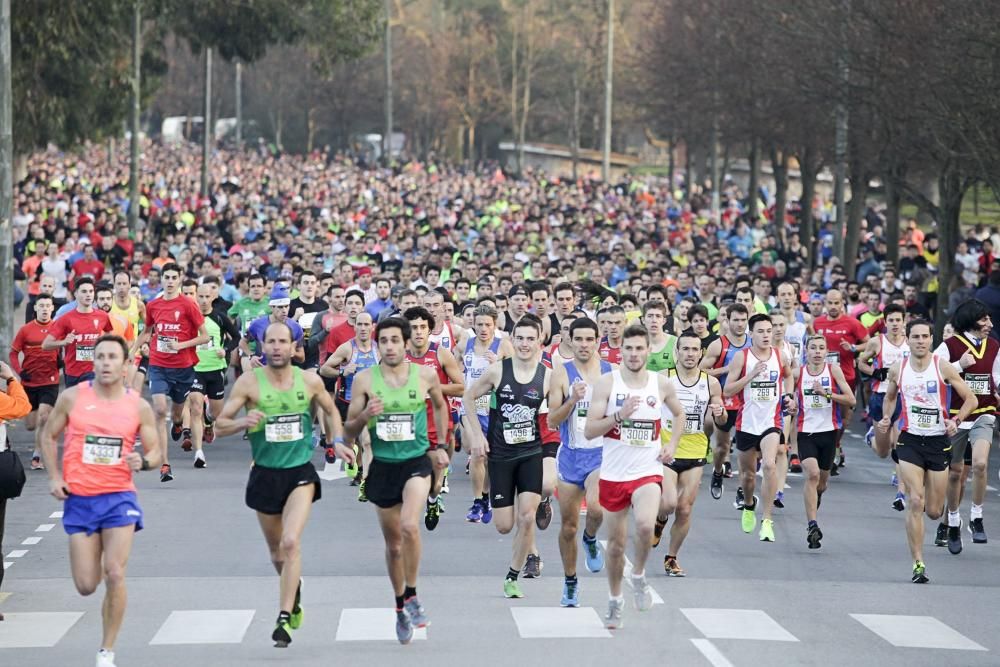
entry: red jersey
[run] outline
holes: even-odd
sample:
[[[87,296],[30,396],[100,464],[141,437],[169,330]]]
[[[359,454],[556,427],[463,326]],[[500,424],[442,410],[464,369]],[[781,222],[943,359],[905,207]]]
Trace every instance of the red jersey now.
[[[355,338],[355,327],[347,319],[332,328],[324,341],[324,349],[328,357],[332,354],[343,344]]]
[[[97,339],[103,334],[112,332],[113,328],[108,314],[98,309],[88,313],[81,313],[77,308],[66,313],[54,321],[49,329],[49,333],[57,340],[62,340],[71,332],[76,334],[77,340],[63,348],[63,357],[66,374],[77,377],[93,371],[94,346]]]
[[[607,362],[620,365],[621,363],[621,347],[612,347],[606,337],[601,339],[599,346],[599,352],[601,359]]]
[[[438,355],[438,346],[432,342],[427,351],[422,355],[418,357],[407,351],[406,356],[407,361],[425,366],[435,370],[441,383],[444,384],[451,383],[441,364]],[[437,437],[436,426],[433,405],[429,397],[426,400],[428,432],[428,436],[431,442],[437,444],[441,442]]]
[[[152,339],[150,343],[150,365],[168,368],[193,368],[198,362],[196,348],[190,347],[180,350],[167,349],[164,343],[169,340],[176,342],[184,342],[195,338],[205,319],[195,301],[181,295],[169,300],[161,296],[150,301],[146,306],[145,327],[152,332]]]
[[[837,318],[832,320],[824,315],[815,319],[813,326],[815,331],[825,337],[828,349],[826,362],[833,364],[839,364],[848,382],[852,382],[856,378],[855,370],[854,355],[851,351],[841,348],[841,342],[845,341],[856,346],[868,337],[868,330],[856,319],[844,314]]]
[[[100,281],[104,275],[105,267],[103,262],[95,258],[94,260],[88,261],[84,259],[80,259],[72,265],[72,269],[76,277],[92,277],[95,281]]]
[[[10,360],[12,368],[21,375],[22,384],[27,387],[35,387],[59,384],[58,357],[59,353],[58,349],[43,350],[40,345],[50,332],[53,322],[43,324],[35,320],[24,324],[18,331],[11,345]],[[23,363],[19,362],[19,353],[23,353],[24,359]]]

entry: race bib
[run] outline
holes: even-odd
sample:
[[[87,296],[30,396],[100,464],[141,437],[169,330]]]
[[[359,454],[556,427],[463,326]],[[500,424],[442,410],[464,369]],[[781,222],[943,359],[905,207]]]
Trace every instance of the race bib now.
[[[77,344],[76,347],[75,358],[77,362],[94,362],[94,350],[95,346],[93,344],[85,345]]]
[[[801,342],[797,341],[788,341],[793,351],[795,359],[801,358]]]
[[[974,394],[979,395],[990,395],[990,378],[988,374],[971,374],[967,373],[963,376],[965,381]]]
[[[531,442],[536,439],[534,422],[526,421],[525,422],[503,423],[503,435],[505,443],[509,445],[517,445]]]
[[[208,342],[198,345],[196,349],[202,350],[206,350],[206,351],[215,349],[214,341],[210,340]]]
[[[826,363],[833,365],[840,365],[840,353],[835,351],[832,352],[828,352],[826,356]]]
[[[777,399],[777,383],[769,381],[751,381],[750,386],[750,390],[751,400],[758,402],[770,402]]]
[[[376,417],[376,436],[381,440],[387,442],[397,442],[415,440],[414,417],[412,414],[383,414]]]
[[[941,414],[941,410],[937,408],[928,408],[920,406],[911,406],[910,410],[914,423],[917,427],[926,429],[936,427],[940,422]]]
[[[624,420],[620,426],[620,439],[622,443],[631,446],[643,447],[652,446],[657,443],[659,437],[656,427],[657,422],[650,421],[630,420]]]
[[[806,405],[809,409],[825,409],[831,407],[832,403],[832,399],[827,399],[825,394],[817,393],[810,389],[803,391]]]
[[[584,431],[589,409],[589,402],[580,401],[577,405],[574,414],[574,429],[581,433]]]
[[[488,416],[490,405],[490,394],[486,394],[476,399],[475,404],[477,415],[484,416]]]
[[[265,437],[268,442],[275,443],[283,443],[301,440],[304,436],[302,424],[302,416],[297,414],[287,414],[268,417],[265,426]]]
[[[178,341],[178,339],[159,335],[157,337],[157,351],[161,353],[170,354],[176,354],[179,352],[171,345],[175,345]]]
[[[686,412],[685,423],[685,434],[692,434],[701,432],[703,429],[703,413],[699,412]]]
[[[116,465],[121,462],[121,453],[124,440],[120,437],[97,435],[86,435],[84,440],[82,460],[86,464],[107,466]]]

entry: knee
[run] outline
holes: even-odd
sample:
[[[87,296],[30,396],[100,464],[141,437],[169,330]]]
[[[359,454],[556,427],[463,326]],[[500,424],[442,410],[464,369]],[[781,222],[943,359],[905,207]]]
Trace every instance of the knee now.
[[[567,517],[562,520],[560,528],[560,539],[566,541],[570,541],[574,540],[578,531],[579,523],[577,517]]]
[[[203,402],[199,400],[189,401],[190,412],[192,417],[201,417],[203,414]]]
[[[777,466],[773,460],[768,459],[761,462],[761,470],[762,474],[767,475],[774,475],[777,471]]]
[[[987,472],[987,460],[974,460],[972,464],[972,474],[975,476],[984,476]]]
[[[924,497],[922,493],[918,492],[915,493],[911,490],[907,501],[911,510],[916,513],[922,513],[924,510]],[[938,510],[938,516],[940,516],[940,509]],[[928,512],[928,516],[930,516],[930,512]],[[930,517],[934,519],[938,517]]]
[[[400,525],[400,530],[403,542],[411,542],[419,539],[419,527],[417,521],[403,520]]]
[[[643,522],[641,523],[637,522],[636,527],[636,540],[643,544],[650,544],[653,537],[653,525]]]
[[[517,521],[518,527],[522,530],[535,523],[536,510],[534,509],[529,510],[519,510],[517,516]]]
[[[287,535],[283,535],[279,544],[279,551],[283,560],[293,557],[299,554],[301,546],[300,540],[297,536]]]
[[[820,479],[820,473],[818,469],[816,470],[808,470],[806,480],[811,484],[818,484]]]
[[[961,483],[963,474],[963,466],[959,466],[955,467],[949,467],[948,476],[950,484],[956,484]]]
[[[512,531],[513,527],[513,523],[506,523],[494,521],[498,533],[502,535],[507,535]]]
[[[943,507],[939,508],[931,508],[926,508],[926,513],[929,518],[933,520],[939,519],[943,514]]]
[[[385,549],[387,558],[391,560],[399,560],[402,556],[402,538],[386,539]]]
[[[99,582],[97,579],[89,580],[91,579],[86,580],[74,579],[75,586],[79,594],[83,596],[88,596],[94,593],[98,586]]]
[[[125,581],[125,565],[115,562],[107,562],[104,566],[104,579],[107,587],[111,588],[123,585]]]
[[[606,548],[607,555],[611,558],[620,559],[624,557],[625,551],[625,547],[624,543],[621,543],[616,540],[609,539]]]
[[[679,503],[675,510],[675,518],[677,522],[683,523],[689,520],[692,512],[692,506],[688,503]]]
[[[154,406],[154,411],[156,416],[158,420],[165,420],[167,417],[170,411],[167,405],[160,403],[155,403]]]

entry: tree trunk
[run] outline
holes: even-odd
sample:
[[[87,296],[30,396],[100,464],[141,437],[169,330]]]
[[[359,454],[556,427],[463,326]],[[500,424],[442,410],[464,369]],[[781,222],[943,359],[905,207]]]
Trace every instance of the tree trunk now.
[[[815,194],[818,166],[815,159],[815,148],[808,147],[799,155],[800,177],[802,192],[800,198],[800,219],[799,232],[800,242],[807,248],[807,259],[805,265],[807,270],[811,270],[815,262],[815,244],[813,240],[815,236],[814,222],[812,204]]]
[[[890,173],[884,177],[885,186],[886,209],[885,214],[886,222],[885,237],[887,241],[887,265],[894,267],[898,266],[899,256],[900,210],[901,197],[895,175]]]
[[[580,122],[581,92],[579,82],[579,73],[575,68],[572,75],[572,83],[574,100],[573,103],[573,112],[571,126],[571,138],[572,174],[573,181],[576,182],[578,178],[580,139]]]
[[[852,159],[850,163],[850,173],[849,180],[851,187],[851,199],[847,207],[846,232],[842,262],[849,280],[853,280],[855,277],[862,219],[865,212],[869,178],[860,160]]]
[[[468,158],[471,165],[475,168],[477,159],[476,138],[476,123],[470,123],[468,130]]]
[[[690,142],[685,139],[685,195],[689,198],[692,193],[693,180],[694,176],[693,169],[693,159]]]
[[[787,238],[785,218],[785,212],[787,205],[788,173],[788,152],[779,150],[772,146],[770,154],[775,185],[775,210],[773,224],[773,234],[780,247],[784,248],[787,244]]]
[[[518,94],[519,68],[518,60],[519,40],[519,34],[516,23],[512,27],[511,68],[510,111],[510,116],[511,130],[514,135],[514,140],[515,144],[514,148],[515,166],[517,174],[520,175],[522,167],[520,160],[521,154],[517,131],[518,123]]]
[[[939,210],[936,216],[940,225],[940,237],[937,300],[935,310],[935,337],[940,339],[946,319],[942,315],[947,312],[949,293],[948,289],[954,268],[954,259],[958,241],[960,237],[960,219],[961,205],[967,186],[957,172],[952,169],[946,169],[939,177]]]
[[[212,80],[212,48],[208,47],[205,52],[204,104],[203,115],[203,136],[200,190],[201,196],[207,198],[209,194],[209,166],[210,148],[214,133],[211,112]]]
[[[756,221],[759,216],[758,204],[759,178],[760,164],[758,139],[754,137],[751,142],[751,147],[749,155],[749,180],[747,209],[748,215],[751,221]]]
[[[676,155],[676,132],[672,131],[669,139],[668,160],[668,169],[670,194],[672,197],[675,189]]]
[[[307,139],[306,146],[306,154],[312,153],[314,145],[314,141],[317,130],[317,124],[315,120],[316,107],[311,107],[306,112]]]
[[[531,55],[530,42],[527,57],[525,64],[525,69],[523,87],[523,96],[520,120],[518,130],[518,163],[519,171],[523,169],[526,133],[531,97],[531,86],[532,68],[530,59]]]

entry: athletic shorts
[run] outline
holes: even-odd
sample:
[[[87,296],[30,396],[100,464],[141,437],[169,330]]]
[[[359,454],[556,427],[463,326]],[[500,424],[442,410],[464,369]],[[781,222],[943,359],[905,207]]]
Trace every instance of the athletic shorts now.
[[[870,397],[869,402],[868,411],[870,418],[874,421],[879,421],[884,417],[883,408],[885,393],[877,392],[873,392]],[[898,419],[901,413],[901,409],[902,401],[897,399],[896,404],[891,420],[894,424]]]
[[[816,459],[819,469],[823,471],[830,471],[836,454],[836,431],[825,431],[821,432],[809,433],[802,432],[798,433],[798,451],[800,460],[804,461],[809,458]]]
[[[337,393],[337,378],[332,378],[321,376],[323,381],[324,386],[327,392],[331,394],[331,397]]]
[[[541,495],[543,474],[542,453],[537,453],[528,456],[512,460],[498,460],[488,459],[487,464],[490,486],[491,504],[495,508],[513,507],[517,495],[524,493],[533,493]]]
[[[168,396],[174,404],[183,404],[191,390],[196,378],[193,368],[172,368],[150,365],[147,376],[151,395],[163,394]]]
[[[900,434],[895,450],[899,463],[906,462],[928,471],[943,471],[947,469],[951,460],[951,444],[947,435],[931,436],[919,436],[905,431]]]
[[[217,370],[213,371],[196,371],[195,381],[191,386],[190,392],[203,394],[208,398],[212,400],[220,400],[224,398],[226,382],[225,370]]]
[[[64,503],[63,524],[65,532],[70,535],[84,532],[88,536],[108,528],[115,528],[134,525],[136,532],[143,529],[143,512],[138,503],[136,493],[132,491],[124,491],[91,496],[69,495]]]
[[[655,484],[662,490],[662,475],[649,475],[635,480],[623,481],[611,481],[603,479],[599,479],[599,502],[606,511],[619,512],[631,506],[631,500],[634,493],[639,488],[648,484]]]
[[[783,431],[775,426],[767,429],[759,435],[752,434],[744,431],[737,431],[735,440],[738,451],[744,452],[754,450],[760,451],[760,445],[762,440],[767,436],[771,434],[776,434],[780,436],[779,444],[784,444],[785,440]]]
[[[430,477],[434,469],[430,457],[425,454],[417,457],[400,461],[386,461],[375,459],[370,465],[365,488],[365,492],[369,501],[381,508],[388,508],[400,505],[403,501],[403,495],[405,486],[409,480],[415,477]]]
[[[556,457],[558,479],[562,482],[580,487],[582,490],[585,486],[585,481],[593,471],[601,469],[603,447],[587,448],[574,448],[567,446],[561,446]]]
[[[59,390],[59,384],[49,385],[31,387],[25,386],[24,389],[28,397],[32,411],[36,411],[43,404],[54,406]]]
[[[308,462],[299,466],[288,468],[271,468],[255,465],[251,469],[246,489],[245,500],[247,506],[262,514],[277,515],[282,513],[288,498],[296,488],[310,484],[314,485],[313,503],[322,497],[321,481],[312,463]]]
[[[851,390],[852,394],[856,394],[859,381],[856,375],[849,376],[848,378],[845,370],[845,379]],[[844,370],[843,367],[842,365],[842,370]]]
[[[966,451],[973,449],[969,444],[982,440],[986,441],[992,445],[994,433],[996,426],[996,415],[984,414],[975,419],[970,429],[959,429],[956,435],[950,438],[952,450],[951,457],[953,463],[964,462]]]
[[[92,380],[95,378],[95,373],[91,371],[78,376],[74,376],[64,372],[64,380],[65,388],[68,389],[82,382]]]
[[[727,419],[724,425],[720,425],[716,424],[715,426],[723,432],[730,433],[735,426],[739,410],[727,410]]]
[[[141,357],[136,370],[148,376],[149,370],[149,357],[145,355]]]
[[[334,402],[342,421],[342,423],[346,423],[349,406],[350,405],[349,401],[344,401],[338,398],[334,398]]]
[[[703,467],[707,462],[706,458],[700,458],[696,459],[674,459],[670,464],[664,464],[665,466],[674,472],[679,475],[689,470],[701,467]]]
[[[560,443],[542,442],[542,454],[543,458],[556,458],[558,454],[560,447]]]

